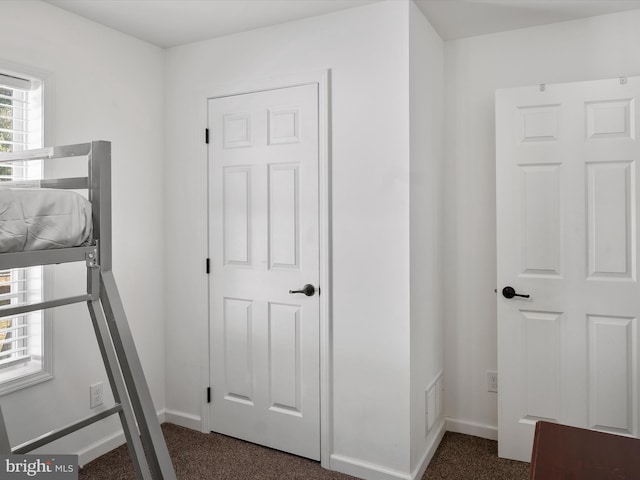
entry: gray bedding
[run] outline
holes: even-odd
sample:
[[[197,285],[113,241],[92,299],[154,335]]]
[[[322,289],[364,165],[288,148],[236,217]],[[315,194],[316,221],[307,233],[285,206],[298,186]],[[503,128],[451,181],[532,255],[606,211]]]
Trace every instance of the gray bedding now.
[[[87,245],[92,242],[91,204],[82,196],[72,191],[45,189],[18,189],[0,188],[0,253],[7,253],[71,247]]]

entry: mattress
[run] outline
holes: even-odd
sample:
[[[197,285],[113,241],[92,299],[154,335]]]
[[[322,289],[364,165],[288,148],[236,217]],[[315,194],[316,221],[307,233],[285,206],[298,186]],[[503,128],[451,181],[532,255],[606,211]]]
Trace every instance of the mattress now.
[[[0,253],[7,253],[73,247],[89,245],[92,241],[91,203],[80,195],[72,191],[48,189],[22,189],[0,188]]]

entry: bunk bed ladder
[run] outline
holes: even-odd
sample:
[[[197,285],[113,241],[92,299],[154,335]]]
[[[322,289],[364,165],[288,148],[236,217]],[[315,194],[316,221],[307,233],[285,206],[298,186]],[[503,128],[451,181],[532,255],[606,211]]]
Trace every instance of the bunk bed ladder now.
[[[88,302],[88,306],[115,400],[122,405],[120,416],[121,421],[137,477],[142,479],[175,480],[175,474],[153,404],[151,397],[133,341],[116,287],[111,274],[107,275],[97,267],[91,274],[92,278],[90,283],[99,289],[99,299]],[[109,286],[105,285],[105,276],[111,278]],[[140,461],[146,458],[147,462]]]
[[[98,255],[96,268],[93,275],[88,274],[88,286],[99,286],[99,292],[93,291],[92,295],[98,294],[120,369],[137,423],[149,468],[154,479],[163,480],[175,480],[175,474],[139,358],[112,270],[111,179],[111,142],[93,142],[91,152],[88,156],[89,166],[89,199],[92,203],[94,222],[94,236],[98,244]],[[101,316],[96,302],[89,302],[89,308],[92,315]],[[132,457],[146,458],[134,452],[136,444],[128,443]]]
[[[94,237],[97,243],[91,247],[79,247],[56,252],[48,251],[13,254],[0,254],[0,268],[7,268],[40,264],[44,265],[84,259],[87,269],[87,294],[23,306],[0,309],[0,318],[28,312],[86,301],[114,400],[115,405],[67,426],[58,429],[15,447],[11,447],[4,417],[0,407],[0,454],[25,454],[116,413],[120,419],[137,479],[146,480],[177,480],[127,320],[111,267],[111,146],[109,142],[98,141],[86,144],[42,150],[31,157],[26,157],[27,152],[21,152],[21,158],[61,158],[82,155],[88,158],[88,176],[85,180],[92,206]],[[77,178],[72,180],[66,188],[78,188]],[[57,187],[65,183],[54,182]]]

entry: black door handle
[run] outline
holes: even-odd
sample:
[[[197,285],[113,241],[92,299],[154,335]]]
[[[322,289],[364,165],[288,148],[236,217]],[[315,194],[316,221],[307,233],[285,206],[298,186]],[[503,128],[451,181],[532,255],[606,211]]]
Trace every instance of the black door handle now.
[[[516,293],[515,289],[510,286],[505,286],[502,291],[502,294],[505,298],[510,299],[517,296],[517,297],[530,298],[530,295],[526,294],[520,294]]]
[[[313,296],[315,292],[315,288],[314,286],[310,284],[306,284],[301,290],[289,290],[289,293],[292,294],[302,293],[307,296]]]

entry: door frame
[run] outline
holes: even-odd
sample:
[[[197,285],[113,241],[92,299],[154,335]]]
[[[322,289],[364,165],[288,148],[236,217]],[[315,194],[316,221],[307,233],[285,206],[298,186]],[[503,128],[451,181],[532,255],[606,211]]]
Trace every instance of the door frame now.
[[[208,102],[212,99],[313,84],[318,86],[318,120],[319,202],[319,247],[320,253],[319,266],[321,295],[319,296],[320,358],[320,451],[321,465],[325,468],[330,468],[330,457],[332,450],[333,426],[332,417],[332,330],[331,213],[331,109],[330,97],[331,69],[322,70],[248,81],[225,86],[214,87],[201,95],[201,122],[207,129],[208,123]],[[207,276],[206,297],[207,305],[206,332],[201,345],[201,391],[206,392],[211,385],[211,357],[212,347],[210,286],[211,278]],[[211,222],[209,207],[212,193],[209,181],[209,170],[208,145],[201,141],[203,160],[207,166],[206,222],[207,228],[207,257],[211,258],[209,235]],[[201,430],[206,433],[211,432],[210,404],[204,394],[201,401]]]

